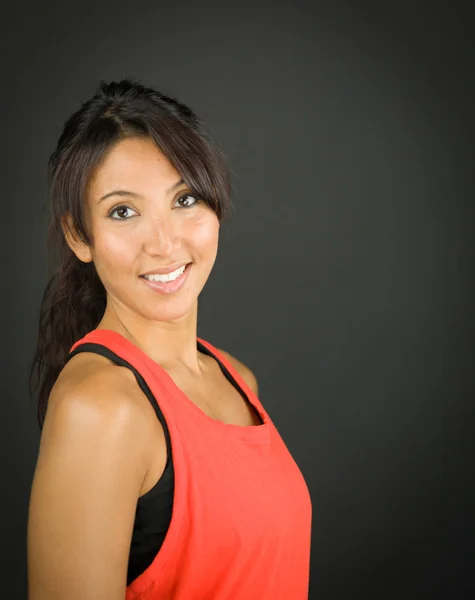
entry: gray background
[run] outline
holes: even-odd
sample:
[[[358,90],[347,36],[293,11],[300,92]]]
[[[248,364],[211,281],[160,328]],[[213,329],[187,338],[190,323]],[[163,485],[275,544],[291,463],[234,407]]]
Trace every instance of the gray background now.
[[[26,381],[36,335],[39,304],[47,276],[44,203],[46,162],[67,116],[92,95],[99,81],[131,76],[189,103],[208,123],[226,151],[232,165],[236,216],[223,227],[217,264],[202,295],[198,335],[234,354],[253,369],[259,381],[261,398],[305,476],[313,498],[313,518],[310,599],[322,600],[357,599],[468,598],[474,592],[473,371],[474,366],[473,273],[474,46],[469,3],[319,2],[250,3],[154,2],[120,3],[109,1],[76,3],[26,2],[2,8],[2,201],[7,279],[5,321],[2,451],[2,593],[11,600],[26,598],[25,534],[29,493],[39,440],[34,404],[28,399]]]

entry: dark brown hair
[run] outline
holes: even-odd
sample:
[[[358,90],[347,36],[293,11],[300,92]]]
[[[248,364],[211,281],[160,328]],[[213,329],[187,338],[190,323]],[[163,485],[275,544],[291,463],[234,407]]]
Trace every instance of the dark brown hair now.
[[[85,201],[87,186],[94,172],[114,145],[122,139],[135,137],[152,139],[181,175],[186,184],[214,210],[220,222],[232,214],[229,173],[222,151],[205,130],[204,124],[189,107],[133,80],[127,79],[117,82],[101,83],[94,97],[82,104],[81,108],[68,119],[48,164],[49,216],[47,247],[50,264],[50,275],[41,301],[37,342],[29,377],[30,396],[37,388],[38,396],[37,420],[42,429],[51,390],[68,357],[71,345],[97,326],[103,315],[106,304],[106,291],[97,274],[94,264],[80,261],[67,244],[63,229],[65,216],[70,215],[72,226],[78,238],[87,244],[92,245],[85,218]],[[35,370],[37,377],[33,384]]]

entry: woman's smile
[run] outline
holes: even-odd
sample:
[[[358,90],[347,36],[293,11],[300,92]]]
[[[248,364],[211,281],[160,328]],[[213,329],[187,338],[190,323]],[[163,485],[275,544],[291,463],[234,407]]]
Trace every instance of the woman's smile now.
[[[182,289],[187,279],[192,266],[189,262],[186,266],[176,270],[168,275],[159,275],[139,276],[149,288],[156,292],[163,294],[170,294],[175,293]],[[169,278],[169,281],[163,280]]]

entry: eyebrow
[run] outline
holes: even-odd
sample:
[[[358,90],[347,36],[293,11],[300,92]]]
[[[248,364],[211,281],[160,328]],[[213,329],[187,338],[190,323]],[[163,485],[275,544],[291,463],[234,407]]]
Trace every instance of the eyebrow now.
[[[130,197],[141,198],[142,196],[138,194],[131,191],[123,190],[114,190],[102,196],[97,202],[98,203],[114,195],[125,197],[124,196]],[[168,194],[172,192],[177,188],[183,184],[185,184],[185,182],[182,178],[168,189],[166,193]]]

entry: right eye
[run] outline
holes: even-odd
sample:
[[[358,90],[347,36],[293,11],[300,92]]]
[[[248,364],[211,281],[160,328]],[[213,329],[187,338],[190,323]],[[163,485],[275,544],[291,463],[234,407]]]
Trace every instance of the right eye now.
[[[127,220],[131,217],[120,218],[111,216],[115,213],[119,213],[117,212],[122,211],[132,210],[131,208],[126,206],[127,205],[119,205],[111,210],[108,215],[109,217],[114,219],[117,220]]]

